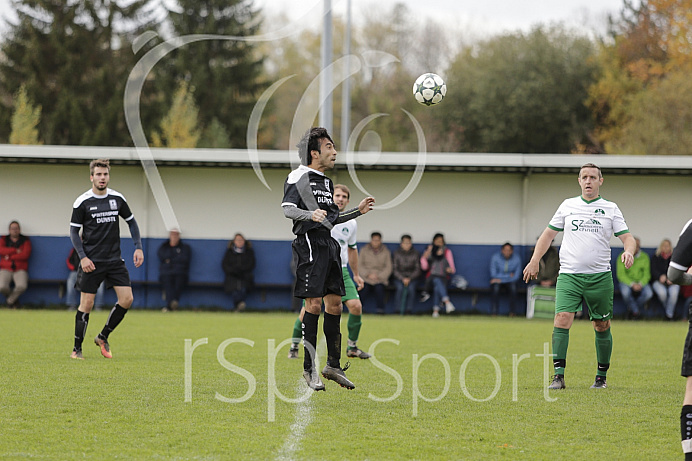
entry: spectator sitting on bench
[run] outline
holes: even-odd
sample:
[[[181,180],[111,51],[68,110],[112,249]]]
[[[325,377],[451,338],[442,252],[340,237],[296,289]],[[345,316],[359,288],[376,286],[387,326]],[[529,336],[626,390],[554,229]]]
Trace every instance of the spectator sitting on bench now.
[[[365,284],[363,289],[360,295],[362,300],[366,300],[369,296],[374,295],[376,303],[377,314],[385,314],[385,288],[388,284],[392,271],[392,258],[391,253],[387,247],[382,243],[382,237],[380,232],[373,232],[371,235],[371,241],[360,250],[359,257],[359,273]]]
[[[421,258],[421,270],[427,271],[426,280],[426,286],[432,287],[433,295],[433,317],[437,318],[442,305],[444,305],[446,313],[451,313],[455,310],[455,306],[451,302],[447,290],[447,286],[450,276],[456,272],[453,256],[451,251],[446,245],[443,234],[438,233],[434,236],[432,244],[428,246]]]
[[[635,237],[636,249],[632,266],[627,270],[622,260],[622,254],[618,255],[616,272],[621,294],[628,308],[628,313],[632,318],[636,319],[640,317],[640,311],[653,296],[653,292],[649,283],[651,278],[650,265],[650,259],[647,253],[641,251],[639,238]]]
[[[395,303],[395,307],[399,310],[401,314],[408,313],[412,313],[417,281],[421,274],[420,261],[420,254],[412,245],[412,239],[410,235],[404,234],[401,238],[400,247],[395,250],[393,254],[393,267],[394,283],[396,288]]]
[[[18,299],[21,294],[25,292],[28,287],[28,260],[31,254],[32,249],[30,239],[21,233],[20,225],[16,220],[9,223],[9,234],[0,238],[0,293],[6,296],[6,302],[8,306],[13,309],[18,306]],[[14,282],[14,289],[10,286]]]
[[[491,257],[490,266],[490,284],[492,291],[492,308],[491,313],[494,317],[498,314],[499,306],[499,297],[501,288],[506,288],[509,292],[509,316],[513,317],[516,315],[517,289],[517,284],[522,275],[521,260],[514,252],[512,243],[507,242],[502,247],[500,252],[496,253]]]

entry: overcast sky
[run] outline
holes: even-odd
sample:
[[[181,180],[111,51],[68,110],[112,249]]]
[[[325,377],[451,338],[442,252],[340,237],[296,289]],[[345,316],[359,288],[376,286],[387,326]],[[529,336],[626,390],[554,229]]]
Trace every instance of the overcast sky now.
[[[527,30],[538,23],[562,22],[577,26],[595,25],[592,29],[600,29],[605,28],[607,13],[617,14],[623,5],[623,0],[422,0],[352,0],[352,8],[354,21],[366,14],[387,12],[397,3],[404,3],[417,17],[424,16],[443,22],[451,23],[458,27],[467,27],[483,32],[493,33],[518,29]],[[256,4],[267,10],[288,12],[292,17],[297,18],[303,15],[316,5],[322,5],[324,0],[256,0]],[[330,0],[335,14],[343,16],[347,0]]]
[[[379,14],[390,10],[395,3],[405,3],[416,17],[430,17],[442,23],[447,23],[456,28],[468,28],[472,35],[483,33],[493,34],[502,31],[519,29],[526,30],[538,23],[562,22],[594,31],[605,31],[605,20],[607,13],[617,13],[623,5],[623,0],[422,0],[352,0],[352,8],[354,21],[366,14]],[[255,0],[255,4],[266,9],[267,13],[277,12],[286,12],[293,20],[303,16],[316,6],[321,8],[324,0]],[[347,0],[331,0],[333,10],[335,15],[343,16]],[[0,0],[0,16],[5,17],[12,17],[12,11],[9,0]],[[168,3],[175,0],[163,0]]]

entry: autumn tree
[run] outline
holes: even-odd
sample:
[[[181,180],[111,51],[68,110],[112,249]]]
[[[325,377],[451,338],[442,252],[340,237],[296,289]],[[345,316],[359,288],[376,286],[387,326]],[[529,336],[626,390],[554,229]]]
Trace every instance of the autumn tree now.
[[[181,82],[178,87],[174,95],[172,104],[168,113],[161,122],[161,131],[152,133],[152,139],[154,147],[183,148],[195,148],[200,138],[200,131],[198,128],[198,117],[199,111],[194,102],[193,91],[186,82]]]
[[[684,102],[686,94],[667,94],[666,91],[679,91],[683,83],[680,76],[692,70],[692,0],[643,0],[636,6],[632,0],[627,0],[619,16],[611,19],[610,39],[602,44],[598,58],[600,77],[589,90],[588,106],[593,112],[596,122],[595,136],[608,153],[673,153],[660,139],[685,140],[685,135],[676,131],[679,124],[670,119],[685,120],[687,115],[683,106],[674,102]],[[661,100],[671,102],[667,117],[657,118]],[[690,153],[690,149],[682,146],[674,151]]]
[[[10,144],[33,145],[40,144],[39,139],[37,126],[40,120],[41,114],[41,106],[36,107],[32,104],[27,95],[26,89],[23,84],[18,91],[15,98],[14,112],[12,116],[11,128],[12,130],[9,139]]]

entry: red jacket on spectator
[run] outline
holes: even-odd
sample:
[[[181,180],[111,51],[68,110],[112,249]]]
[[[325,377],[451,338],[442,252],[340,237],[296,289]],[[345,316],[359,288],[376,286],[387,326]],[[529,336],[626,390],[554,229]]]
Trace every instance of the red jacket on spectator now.
[[[32,251],[31,243],[28,237],[21,234],[16,242],[12,241],[9,235],[0,237],[0,269],[13,271],[24,270],[28,270],[28,260]]]

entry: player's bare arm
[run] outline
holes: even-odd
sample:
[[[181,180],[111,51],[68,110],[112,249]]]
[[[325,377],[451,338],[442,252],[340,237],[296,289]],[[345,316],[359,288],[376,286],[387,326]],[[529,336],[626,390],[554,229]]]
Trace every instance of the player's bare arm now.
[[[540,261],[543,256],[549,248],[556,235],[558,234],[558,231],[554,230],[549,227],[547,227],[540,236],[537,242],[531,259],[524,269],[523,272],[523,280],[527,283],[537,278]]]
[[[355,248],[348,248],[348,255],[349,265],[353,274],[353,281],[355,282],[357,290],[360,291],[364,286],[364,282],[363,278],[359,275],[358,262],[358,250]]]
[[[621,260],[627,269],[631,267],[634,261],[634,254],[636,251],[636,242],[634,238],[631,233],[627,233],[619,236],[624,245],[624,250],[621,256]]]
[[[360,203],[358,209],[362,215],[373,209],[374,204],[376,200],[372,197],[365,197]]]

